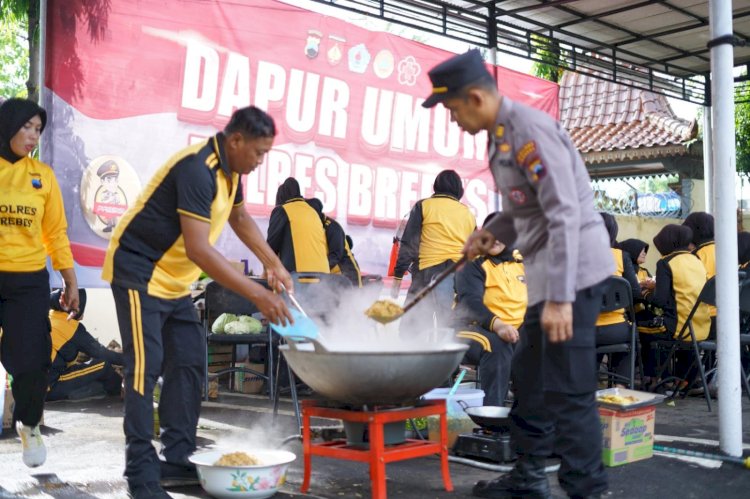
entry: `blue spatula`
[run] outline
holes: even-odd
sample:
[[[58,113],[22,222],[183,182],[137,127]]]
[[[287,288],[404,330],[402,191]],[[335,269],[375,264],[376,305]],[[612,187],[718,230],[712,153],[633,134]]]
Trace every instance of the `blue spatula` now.
[[[319,339],[319,334],[317,326],[314,321],[296,309],[291,309],[290,311],[294,319],[294,323],[285,325],[270,323],[271,328],[280,335],[292,341],[303,341]]]

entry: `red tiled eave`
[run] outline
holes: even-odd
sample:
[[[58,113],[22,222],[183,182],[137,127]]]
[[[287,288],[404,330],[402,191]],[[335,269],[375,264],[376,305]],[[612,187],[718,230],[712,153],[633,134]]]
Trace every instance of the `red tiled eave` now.
[[[664,96],[598,79],[585,74],[565,72],[560,83],[560,103],[561,121],[570,134],[571,138],[588,163],[650,159],[687,154],[688,150],[684,144],[696,136],[697,130],[696,122],[681,119],[676,116]]]

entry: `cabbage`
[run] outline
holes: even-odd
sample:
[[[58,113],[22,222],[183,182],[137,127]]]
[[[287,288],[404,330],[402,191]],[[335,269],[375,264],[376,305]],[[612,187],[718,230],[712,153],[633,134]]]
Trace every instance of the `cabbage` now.
[[[227,313],[223,313],[215,320],[211,327],[212,333],[225,333],[226,324],[237,320],[237,316],[233,314]]]
[[[262,323],[258,320],[249,316],[239,316],[236,321],[228,322],[224,327],[224,333],[229,334],[257,334],[261,332],[263,328]]]

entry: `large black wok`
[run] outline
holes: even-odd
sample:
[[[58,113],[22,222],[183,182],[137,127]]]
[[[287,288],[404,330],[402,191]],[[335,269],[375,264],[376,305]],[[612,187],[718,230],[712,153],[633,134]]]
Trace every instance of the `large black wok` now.
[[[446,381],[459,363],[468,347],[464,344],[452,343],[441,345],[426,346],[417,350],[404,351],[399,349],[376,351],[355,351],[350,347],[349,351],[328,351],[316,341],[294,342],[279,347],[295,374],[316,392],[329,400],[355,405],[384,405],[399,404],[416,400],[420,396]]]

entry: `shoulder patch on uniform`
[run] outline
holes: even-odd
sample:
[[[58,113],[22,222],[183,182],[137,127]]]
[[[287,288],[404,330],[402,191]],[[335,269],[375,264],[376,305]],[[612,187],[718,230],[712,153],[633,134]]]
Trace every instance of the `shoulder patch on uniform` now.
[[[517,163],[521,164],[525,164],[530,155],[536,151],[536,146],[534,141],[530,141],[523,145],[520,149],[516,156]]]
[[[522,205],[526,203],[527,197],[525,193],[520,189],[511,189],[509,192],[509,197],[512,202],[517,205]]]
[[[528,163],[528,165],[526,168],[530,176],[530,178],[533,182],[537,182],[541,180],[546,174],[546,167],[542,164],[541,159],[536,156]]]

